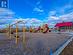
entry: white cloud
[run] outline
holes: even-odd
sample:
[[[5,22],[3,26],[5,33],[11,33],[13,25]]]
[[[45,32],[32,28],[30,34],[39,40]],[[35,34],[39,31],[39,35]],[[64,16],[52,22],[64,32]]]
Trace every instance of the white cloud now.
[[[55,16],[50,16],[49,18],[53,20],[58,20],[60,18]]]
[[[60,19],[66,21],[72,21],[73,19],[73,12],[63,15],[59,16]]]
[[[55,9],[54,11],[51,11],[50,10],[49,15],[55,15],[56,13]]]
[[[58,11],[58,13],[62,14],[66,14],[68,12],[73,11],[73,4],[70,3],[65,5],[56,11]]]
[[[44,10],[36,7],[36,8],[33,9],[34,12],[44,12]]]
[[[55,25],[55,22],[51,22],[51,23],[48,24],[50,25]]]
[[[50,28],[53,28],[54,27],[56,23],[54,22],[50,22],[49,25]]]
[[[55,20],[68,21],[72,21],[73,19],[73,7],[71,3],[71,2],[68,4],[67,4],[64,6],[56,10],[50,11],[49,13],[48,20]],[[56,16],[57,14],[58,16]],[[59,15],[59,14],[60,14],[61,15]]]
[[[0,18],[11,18],[16,14],[14,12],[8,9],[4,8],[0,8]]]
[[[0,25],[0,29],[5,28],[5,25]]]
[[[68,9],[72,8],[72,4],[67,4],[63,7],[61,8],[63,9],[66,10],[64,9]]]
[[[46,17],[48,20],[50,26],[54,26],[55,25],[51,22],[55,22],[55,24],[59,22],[64,22],[62,21],[68,22],[69,21],[73,21],[73,6],[71,2],[68,4],[67,4],[64,6],[60,8],[61,7],[57,8],[55,9],[57,10],[54,10],[50,11],[48,17]]]
[[[42,21],[37,19],[38,18],[33,18],[29,20],[31,21],[29,22],[34,23],[40,23]]]
[[[18,21],[23,21],[23,23],[20,23],[17,25],[21,27],[24,26],[24,24],[25,23],[25,24],[25,26],[36,26],[40,25],[42,21],[36,18],[29,18],[23,19],[25,18],[21,18],[17,19],[13,19],[13,22],[10,24],[14,24]]]
[[[55,20],[60,21],[58,20],[63,21],[72,21],[73,19],[73,12],[70,13],[58,16],[52,16],[52,15],[46,18],[48,18],[48,20]]]
[[[4,8],[0,8],[0,15],[5,14],[7,14],[11,15],[15,14],[15,13],[8,9]]]
[[[25,19],[23,18],[19,18],[17,19],[11,19],[13,20],[11,24],[14,24],[20,21],[23,21],[18,24],[19,25],[26,24],[29,20],[29,18]]]

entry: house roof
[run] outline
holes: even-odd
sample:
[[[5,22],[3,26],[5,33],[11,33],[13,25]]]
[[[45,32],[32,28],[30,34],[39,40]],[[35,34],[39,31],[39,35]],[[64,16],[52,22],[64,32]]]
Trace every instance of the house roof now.
[[[68,26],[72,26],[73,24],[73,22],[61,22],[63,23],[58,23],[54,26],[57,27]]]

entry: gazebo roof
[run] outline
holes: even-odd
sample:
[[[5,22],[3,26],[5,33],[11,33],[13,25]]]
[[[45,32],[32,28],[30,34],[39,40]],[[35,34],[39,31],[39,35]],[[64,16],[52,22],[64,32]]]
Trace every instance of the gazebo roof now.
[[[61,22],[63,23],[58,23],[54,26],[57,27],[68,26],[72,26],[73,24],[73,22]]]

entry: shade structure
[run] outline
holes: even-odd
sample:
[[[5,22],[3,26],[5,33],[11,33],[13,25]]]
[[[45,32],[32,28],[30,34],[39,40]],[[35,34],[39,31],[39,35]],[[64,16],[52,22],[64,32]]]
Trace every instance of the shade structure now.
[[[73,22],[65,22],[61,23],[58,23],[54,26],[56,27],[60,27],[67,26],[73,26]]]

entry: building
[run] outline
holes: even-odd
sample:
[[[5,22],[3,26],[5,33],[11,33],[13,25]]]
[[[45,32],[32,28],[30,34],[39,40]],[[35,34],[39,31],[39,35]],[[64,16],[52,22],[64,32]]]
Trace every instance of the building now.
[[[73,22],[63,22],[61,23],[57,23],[55,26],[58,31],[72,31],[73,29]]]
[[[8,8],[8,0],[0,0],[0,8]]]

